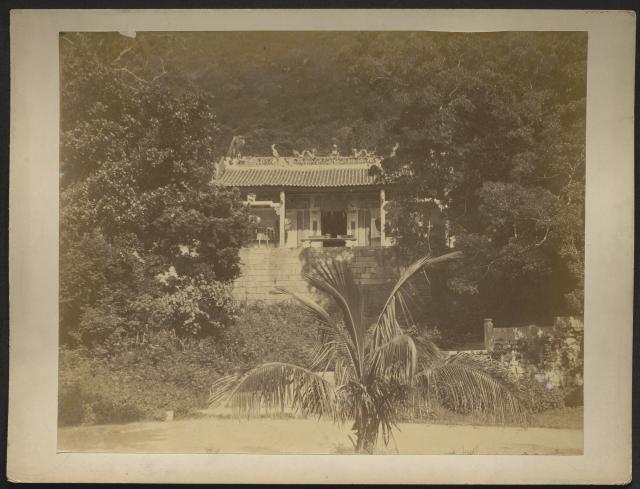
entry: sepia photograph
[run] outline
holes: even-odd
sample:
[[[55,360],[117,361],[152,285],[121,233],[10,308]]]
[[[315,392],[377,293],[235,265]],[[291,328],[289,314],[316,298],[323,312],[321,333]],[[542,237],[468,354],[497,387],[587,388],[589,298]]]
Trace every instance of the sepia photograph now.
[[[129,30],[118,32],[60,32],[58,452],[132,453],[582,455],[583,449],[586,110],[588,37],[586,32],[288,31],[216,31],[182,32]]]
[[[309,9],[55,10],[19,9],[11,11],[11,106],[9,219],[9,368],[7,480],[56,483],[627,484],[632,478],[635,13],[631,11],[432,9]]]

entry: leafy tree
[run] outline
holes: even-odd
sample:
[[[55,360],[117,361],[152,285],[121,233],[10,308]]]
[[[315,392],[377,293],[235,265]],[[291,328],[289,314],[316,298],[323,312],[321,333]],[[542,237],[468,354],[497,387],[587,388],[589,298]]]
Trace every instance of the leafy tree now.
[[[447,331],[456,325],[476,330],[483,316],[493,316],[498,322],[536,319],[543,310],[555,315],[581,313],[584,263],[584,182],[586,34],[562,32],[473,33],[395,32],[283,32],[145,33],[130,38],[113,33],[62,35],[62,189],[77,205],[63,211],[69,218],[99,224],[109,236],[145,225],[153,231],[135,234],[145,250],[155,246],[145,238],[166,230],[158,244],[166,255],[209,235],[206,226],[189,234],[190,243],[178,242],[184,227],[169,233],[172,213],[186,221],[191,214],[179,211],[185,191],[177,182],[187,181],[195,189],[209,180],[210,163],[225,152],[233,134],[246,136],[245,154],[270,154],[270,144],[277,143],[280,154],[317,147],[319,153],[327,153],[335,142],[345,155],[355,148],[375,149],[383,157],[399,142],[395,157],[383,160],[383,178],[402,187],[402,192],[390,192],[389,219],[400,246],[409,259],[445,251],[445,221],[465,257],[453,275],[433,274],[429,321]],[[151,275],[167,272],[167,264],[161,261]],[[94,195],[109,188],[109,198],[99,202]],[[215,273],[233,276],[233,265]],[[132,179],[110,178],[115,174],[132,175]],[[231,263],[209,250],[220,263]],[[215,107],[215,121],[207,107]],[[214,250],[226,249],[222,242]]]
[[[270,154],[271,144],[276,143],[280,154],[291,154],[292,150],[317,148],[319,153],[328,153],[335,142],[343,153],[351,153],[353,147],[373,149],[383,130],[382,124],[388,114],[395,113],[394,106],[376,106],[370,88],[365,84],[360,84],[354,74],[354,62],[361,53],[353,51],[366,49],[366,33],[353,32],[139,32],[134,39],[109,33],[85,35],[85,40],[95,46],[101,62],[109,66],[116,60],[115,68],[128,84],[141,80],[156,80],[176,93],[185,93],[195,88],[209,95],[214,101],[218,131],[212,134],[214,141],[213,149],[218,156],[225,152],[233,135],[245,135],[246,145],[243,151],[247,154]]]
[[[486,314],[500,322],[539,319],[540,311],[567,315],[581,312],[584,259],[584,170],[586,67],[586,35],[582,33],[526,32],[509,33],[359,32],[238,32],[230,33],[142,33],[135,40],[136,47],[120,58],[128,70],[138,70],[147,63],[147,80],[166,72],[161,79],[179,91],[177,72],[215,99],[220,130],[214,137],[218,153],[224,152],[233,134],[245,135],[247,154],[270,154],[270,145],[276,143],[281,154],[312,147],[325,154],[335,142],[344,155],[356,148],[376,149],[384,157],[399,143],[396,156],[383,161],[383,178],[402,187],[387,208],[399,244],[410,259],[445,251],[445,221],[466,255],[454,276],[434,276],[433,322],[447,329],[457,324],[477,326]],[[121,51],[115,48],[111,58],[116,58]]]
[[[246,237],[248,218],[237,193],[212,185],[214,170],[213,138],[218,129],[211,107],[211,98],[197,90],[186,90],[175,81],[177,74],[166,70],[162,59],[152,68],[143,65],[137,70],[122,62],[128,56],[139,56],[138,49],[144,48],[119,35],[64,34],[61,39],[61,284],[61,329],[64,340],[73,337],[88,344],[104,344],[107,337],[120,334],[143,334],[146,328],[171,328],[183,334],[210,333],[227,322],[233,314],[227,283],[239,274],[238,251]]]
[[[311,368],[280,362],[266,363],[244,373],[225,376],[214,383],[210,400],[213,406],[229,404],[237,415],[251,415],[262,409],[281,409],[286,403],[303,414],[342,420],[353,420],[354,446],[358,452],[372,453],[380,433],[386,444],[398,418],[407,407],[436,403],[445,397],[455,410],[490,413],[502,421],[513,416],[525,416],[526,411],[516,387],[492,363],[484,363],[466,354],[448,356],[424,337],[415,340],[405,331],[410,327],[405,285],[410,278],[422,269],[460,257],[457,252],[435,258],[425,257],[412,264],[397,282],[374,324],[370,326],[365,320],[363,296],[346,264],[336,261],[317,266],[307,278],[312,285],[332,298],[341,310],[341,320],[335,320],[325,309],[308,297],[284,289],[318,319],[321,333]],[[330,369],[334,375],[332,383],[325,372]]]
[[[396,36],[372,37],[372,54],[362,59],[358,71],[362,83],[382,80],[376,89],[380,100],[400,106],[400,114],[389,121],[383,143],[389,148],[398,143],[394,156],[384,158],[381,178],[403,190],[395,193],[389,208],[389,221],[401,247],[412,256],[446,250],[445,235],[455,235],[455,246],[466,253],[454,274],[439,281],[447,289],[439,291],[442,309],[438,321],[479,324],[478,319],[488,315],[500,321],[540,320],[542,315],[581,314],[584,260],[584,212],[586,36],[579,33],[499,33],[493,34],[431,34],[428,42],[419,35],[408,42]]]

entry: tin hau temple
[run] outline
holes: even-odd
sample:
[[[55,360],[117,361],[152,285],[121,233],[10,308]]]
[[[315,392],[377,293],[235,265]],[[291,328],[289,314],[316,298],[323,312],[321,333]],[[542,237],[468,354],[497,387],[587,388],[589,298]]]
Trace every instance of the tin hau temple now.
[[[391,255],[392,239],[385,235],[385,204],[389,196],[389,190],[380,185],[370,173],[371,166],[380,166],[380,158],[364,150],[354,151],[352,155],[340,155],[335,147],[330,154],[321,156],[312,151],[294,152],[293,156],[280,156],[274,144],[271,156],[242,156],[232,143],[229,154],[219,162],[216,179],[219,185],[238,188],[253,217],[250,245],[240,253],[243,269],[241,276],[236,282],[235,287],[237,299],[249,301],[272,301],[280,299],[272,293],[275,286],[279,286],[306,291],[306,283],[302,276],[304,269],[317,259],[336,258],[349,260],[356,279],[363,285],[374,285],[386,282],[394,277]]]

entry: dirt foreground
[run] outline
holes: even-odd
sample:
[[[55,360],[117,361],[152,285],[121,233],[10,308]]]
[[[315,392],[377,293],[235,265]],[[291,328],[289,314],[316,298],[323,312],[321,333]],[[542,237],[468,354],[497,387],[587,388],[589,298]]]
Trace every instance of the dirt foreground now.
[[[210,417],[163,422],[144,422],[119,425],[85,426],[58,429],[58,450],[64,452],[189,453],[249,453],[274,454],[278,453],[331,454],[352,452],[348,424],[341,426],[328,421],[318,421],[307,419],[275,419],[263,418],[248,420],[238,420]],[[423,454],[561,454],[572,455],[581,454],[583,449],[583,431],[574,429],[533,428],[420,424],[400,424],[400,429],[387,447],[381,446],[378,453]]]

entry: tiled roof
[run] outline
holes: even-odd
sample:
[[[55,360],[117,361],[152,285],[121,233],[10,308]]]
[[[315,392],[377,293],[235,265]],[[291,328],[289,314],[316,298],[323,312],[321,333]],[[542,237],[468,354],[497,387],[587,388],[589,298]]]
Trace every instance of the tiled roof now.
[[[284,162],[276,160],[270,164],[265,164],[264,158],[250,160],[224,165],[224,169],[218,180],[221,185],[239,187],[334,187],[367,186],[376,184],[374,177],[369,176],[369,168],[377,161],[366,159],[358,159],[351,157],[341,158],[319,158],[312,160],[297,160]]]

